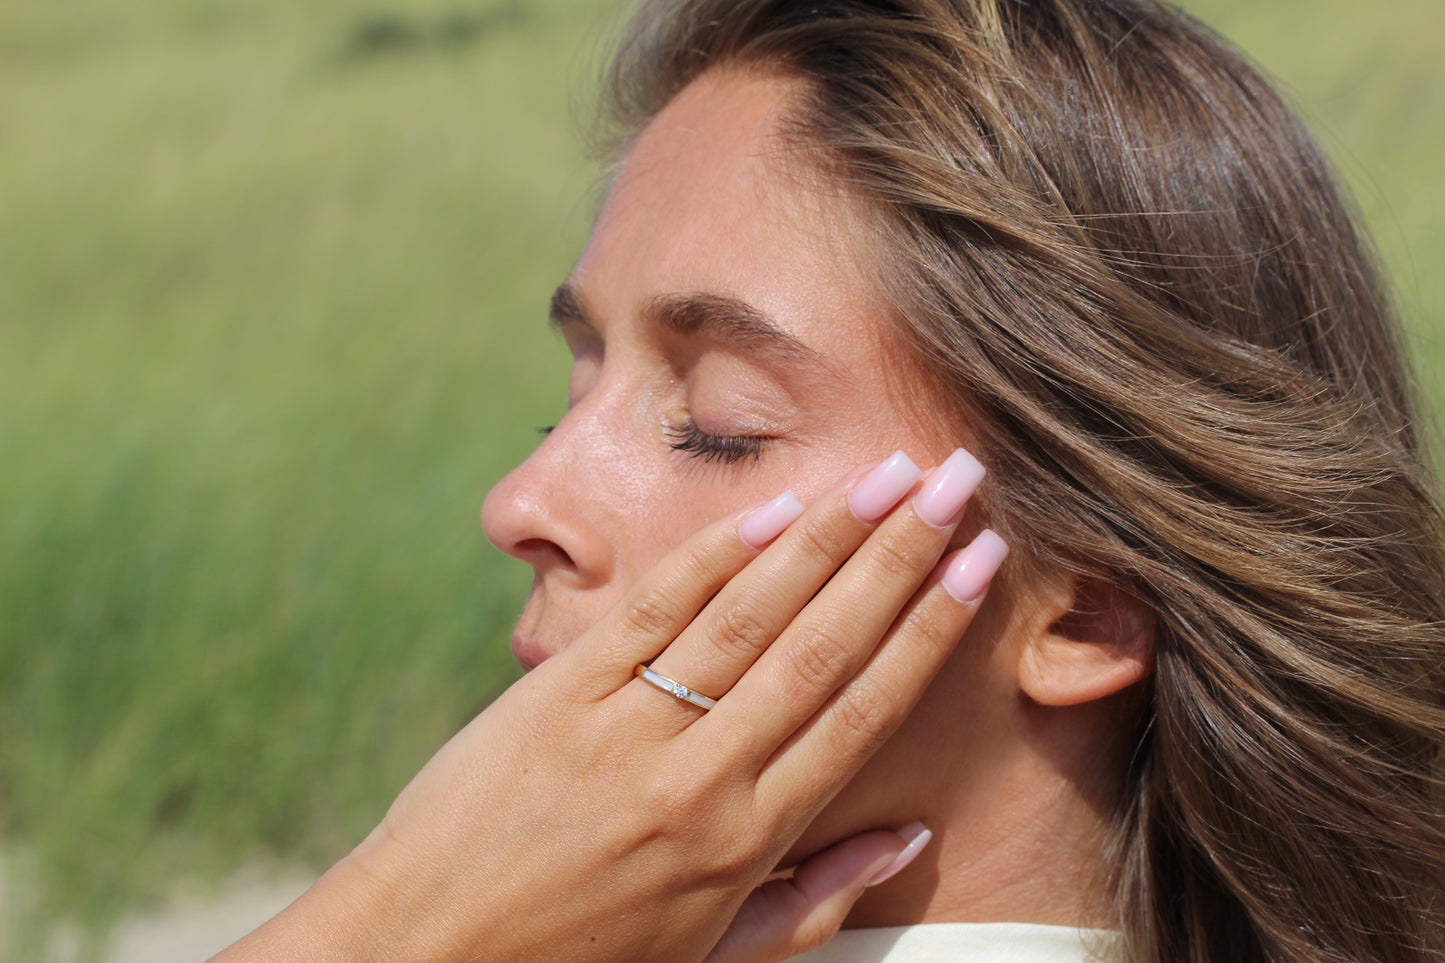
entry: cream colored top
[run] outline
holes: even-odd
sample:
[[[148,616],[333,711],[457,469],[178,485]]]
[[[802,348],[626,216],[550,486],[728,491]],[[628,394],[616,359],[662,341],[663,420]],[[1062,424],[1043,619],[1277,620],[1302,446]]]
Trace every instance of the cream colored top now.
[[[1110,963],[1117,959],[1116,934],[1106,930],[1087,930],[1070,927],[1012,923],[945,923],[842,931],[823,947],[792,959],[798,963]]]

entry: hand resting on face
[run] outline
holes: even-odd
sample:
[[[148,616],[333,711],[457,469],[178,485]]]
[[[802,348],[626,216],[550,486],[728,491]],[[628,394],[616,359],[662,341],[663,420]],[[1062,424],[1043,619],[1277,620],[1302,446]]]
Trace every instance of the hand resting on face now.
[[[989,530],[958,551],[948,551],[966,501],[983,474],[973,457],[961,451],[922,478],[905,455],[856,471],[804,510],[792,493],[704,528],[647,573],[609,613],[560,653],[525,676],[443,747],[401,794],[379,826],[290,908],[215,959],[291,959],[755,961],[781,960],[827,941],[865,887],[899,871],[928,838],[923,827],[881,828],[842,840],[780,874],[776,865],[812,819],[898,726],[965,631],[1008,548]],[[673,696],[633,673],[640,663],[718,700],[710,711]]]

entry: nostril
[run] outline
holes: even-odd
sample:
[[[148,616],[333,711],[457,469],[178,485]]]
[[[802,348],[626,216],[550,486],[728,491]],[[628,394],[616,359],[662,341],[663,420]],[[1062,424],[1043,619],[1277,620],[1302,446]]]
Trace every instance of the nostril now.
[[[550,540],[541,538],[526,538],[514,544],[512,552],[518,558],[534,566],[563,567],[575,570],[576,564],[570,555],[556,543]]]

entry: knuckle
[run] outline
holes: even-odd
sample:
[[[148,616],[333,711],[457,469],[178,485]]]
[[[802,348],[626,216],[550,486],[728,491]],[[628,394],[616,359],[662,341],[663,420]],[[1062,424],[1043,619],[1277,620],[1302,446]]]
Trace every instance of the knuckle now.
[[[687,829],[696,825],[695,812],[698,799],[696,780],[684,780],[679,774],[670,770],[661,770],[652,774],[644,783],[641,790],[642,811],[648,814],[653,836],[670,837],[684,835]]]
[[[660,843],[692,850],[701,844],[710,848],[707,872],[727,877],[751,871],[767,853],[769,840],[754,830],[758,820],[738,818],[738,801],[728,778],[710,773],[706,767],[691,769],[685,773],[677,766],[646,777],[636,791],[637,812],[645,815],[638,842]]]
[[[893,716],[886,701],[881,694],[864,685],[855,685],[839,695],[833,706],[841,737],[849,752],[865,757],[870,756],[881,747],[891,733]]]
[[[718,853],[713,864],[713,870],[721,879],[732,879],[750,874],[767,856],[769,851],[768,840],[751,831],[739,831],[730,834],[727,846]]]
[[[753,600],[742,600],[724,607],[710,628],[708,635],[713,644],[729,659],[741,659],[749,662],[772,642],[772,631],[753,614]]]
[[[674,636],[680,628],[679,621],[673,613],[665,597],[656,593],[649,593],[628,600],[624,613],[624,619],[628,627],[643,636]]]
[[[704,584],[711,584],[716,578],[716,561],[705,545],[687,544],[680,549],[676,558],[676,570],[680,578]]]
[[[820,523],[801,527],[797,533],[797,547],[809,561],[823,567],[836,567],[847,552],[847,548],[841,536],[826,524]]]
[[[788,654],[789,670],[796,681],[802,688],[832,688],[841,680],[849,663],[850,647],[843,636],[835,631],[826,629],[813,632],[790,649]]]
[[[840,916],[821,916],[817,914],[810,914],[797,929],[793,935],[789,952],[793,955],[798,955],[821,947],[832,939],[841,928],[844,919]]]
[[[918,611],[911,611],[899,625],[899,631],[908,636],[910,650],[932,653],[939,653],[951,650],[958,641],[962,633],[945,623]]]
[[[919,581],[922,571],[927,571],[922,553],[909,542],[898,539],[885,539],[870,550],[869,563],[890,580],[899,582]]]

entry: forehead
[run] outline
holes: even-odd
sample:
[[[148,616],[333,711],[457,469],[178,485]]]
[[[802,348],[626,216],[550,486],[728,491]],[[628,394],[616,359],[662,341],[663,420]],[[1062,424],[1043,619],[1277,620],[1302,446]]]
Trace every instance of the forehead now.
[[[817,172],[802,149],[783,134],[788,111],[803,88],[797,81],[775,75],[714,70],[690,84],[646,127],[623,159],[573,279],[594,305],[625,312],[648,300],[683,292],[719,294],[744,300],[809,345],[834,357],[850,353],[843,348],[877,347],[886,312],[867,276],[865,233],[855,204]]]
[[[702,182],[737,199],[760,191],[773,195],[786,179],[793,187],[816,186],[816,180],[807,177],[797,149],[788,143],[784,128],[790,111],[804,91],[803,83],[783,75],[743,69],[720,69],[706,72],[680,91],[646,126],[623,158],[615,188],[625,191],[633,180],[652,180],[660,168],[678,177],[679,184]]]

